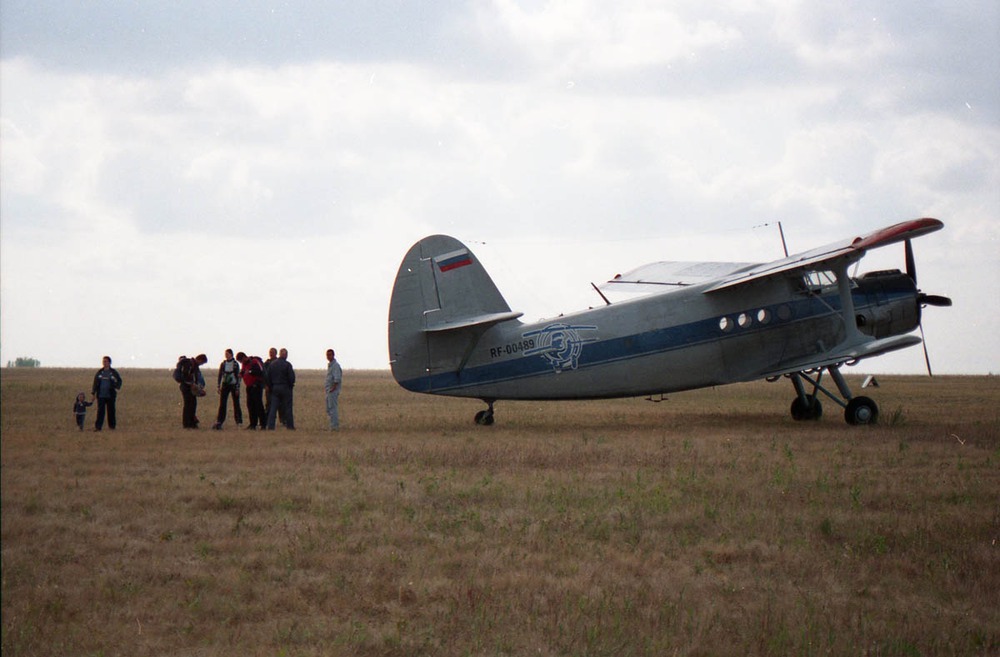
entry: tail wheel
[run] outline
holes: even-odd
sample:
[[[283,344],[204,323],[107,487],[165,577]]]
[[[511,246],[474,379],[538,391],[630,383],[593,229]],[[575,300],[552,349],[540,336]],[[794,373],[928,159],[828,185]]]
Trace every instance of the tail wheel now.
[[[847,405],[845,411],[845,418],[848,424],[855,425],[862,425],[873,424],[877,422],[879,413],[877,404],[872,399],[862,396],[858,396],[850,400]]]
[[[795,397],[791,405],[791,414],[793,419],[797,421],[814,421],[819,420],[822,416],[822,405],[819,400],[814,396],[808,396],[804,399],[800,397]]]
[[[476,413],[475,418],[475,424],[482,426],[488,426],[493,425],[494,421],[494,416],[492,410],[483,410]]]

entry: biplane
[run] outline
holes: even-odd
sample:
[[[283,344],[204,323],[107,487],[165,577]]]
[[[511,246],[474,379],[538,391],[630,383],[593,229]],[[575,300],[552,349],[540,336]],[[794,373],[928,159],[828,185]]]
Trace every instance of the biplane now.
[[[649,396],[752,380],[789,378],[794,389],[790,410],[794,420],[818,420],[822,415],[821,395],[842,407],[849,425],[876,423],[879,412],[874,400],[853,394],[840,368],[859,361],[920,344],[921,312],[925,306],[951,306],[947,297],[926,294],[919,289],[911,240],[943,228],[942,221],[928,218],[899,223],[880,230],[766,263],[657,262],[614,277],[598,288],[604,305],[532,323],[522,322],[522,313],[512,310],[472,251],[457,239],[442,235],[428,236],[410,247],[399,268],[390,300],[388,326],[390,365],[396,382],[413,392],[481,399],[488,406],[474,415],[476,424],[493,424],[495,403],[500,400],[560,400]],[[869,250],[903,242],[906,270],[880,270],[853,277],[848,272]],[[612,303],[604,293],[616,290],[633,292],[628,299]],[[835,386],[823,383],[827,373]]]

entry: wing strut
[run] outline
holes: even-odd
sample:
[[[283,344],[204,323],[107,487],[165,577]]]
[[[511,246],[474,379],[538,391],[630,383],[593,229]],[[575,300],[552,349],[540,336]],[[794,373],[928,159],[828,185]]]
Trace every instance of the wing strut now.
[[[841,308],[845,331],[845,344],[857,344],[872,340],[873,339],[861,333],[857,326],[856,314],[853,297],[851,290],[851,280],[847,269],[851,263],[848,259],[837,262],[834,270],[837,280],[839,294],[841,302]]]
[[[597,292],[607,305],[612,305],[610,301],[600,289],[597,285],[591,282],[593,289]]]

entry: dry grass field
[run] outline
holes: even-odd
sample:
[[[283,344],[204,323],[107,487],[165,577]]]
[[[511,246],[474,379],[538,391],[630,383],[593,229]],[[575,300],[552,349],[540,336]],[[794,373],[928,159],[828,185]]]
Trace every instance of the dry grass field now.
[[[480,402],[413,395],[398,388],[387,373],[348,371],[341,403],[344,431],[325,433],[321,371],[300,372],[295,402],[298,431],[248,432],[229,424],[223,432],[181,430],[179,394],[167,371],[123,370],[118,431],[77,432],[70,412],[76,391],[89,389],[93,370],[2,370],[2,649],[5,657],[32,655],[1000,655],[1000,377],[880,377],[881,425],[850,428],[832,402],[820,423],[794,423],[788,415],[791,385],[758,383],[674,395],[665,404],[636,399],[603,402],[499,403],[492,428],[472,424]],[[213,419],[218,398],[211,391],[199,408],[203,428]]]

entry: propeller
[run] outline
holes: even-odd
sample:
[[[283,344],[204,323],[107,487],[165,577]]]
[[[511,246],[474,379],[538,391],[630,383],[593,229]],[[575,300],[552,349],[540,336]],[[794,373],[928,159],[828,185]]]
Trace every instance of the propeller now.
[[[925,306],[948,307],[952,306],[952,300],[948,297],[937,295],[932,295],[921,293],[918,296],[918,302]]]
[[[918,288],[917,302],[922,307],[929,306],[944,307],[948,307],[952,306],[952,300],[948,297],[923,293]],[[917,284],[917,278],[915,260],[911,240],[907,239],[904,244],[905,246],[905,258],[906,274],[913,282],[915,287]],[[927,344],[922,325],[922,313],[921,315],[919,325],[927,371],[929,376],[933,376],[927,346]]]
[[[915,260],[911,240],[907,239],[905,242],[905,258],[906,274],[913,281],[914,285],[917,285],[917,280]]]

